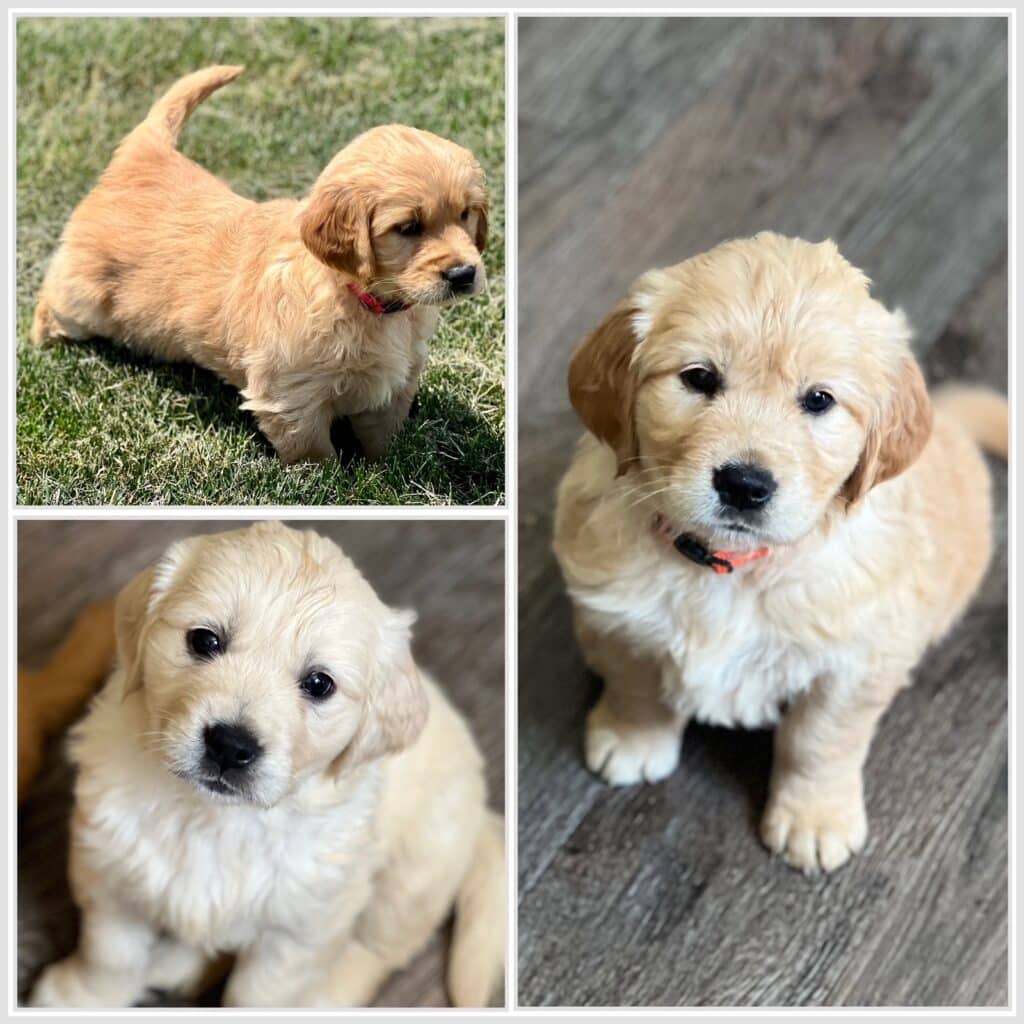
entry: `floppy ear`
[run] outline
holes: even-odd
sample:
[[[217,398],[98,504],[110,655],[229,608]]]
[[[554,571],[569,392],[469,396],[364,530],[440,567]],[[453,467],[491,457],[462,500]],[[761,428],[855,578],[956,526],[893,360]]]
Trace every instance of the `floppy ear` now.
[[[114,626],[118,663],[123,673],[123,697],[141,688],[143,684],[142,672],[143,652],[155,600],[167,590],[193,541],[187,537],[172,544],[156,562],[139,573],[119,592],[114,604]]]
[[[481,253],[485,252],[488,234],[488,225],[489,207],[487,198],[476,207],[476,215],[477,213],[474,241],[477,250]]]
[[[926,385],[917,362],[910,354],[903,358],[897,380],[887,409],[878,422],[871,425],[859,462],[840,493],[851,505],[859,502],[871,488],[897,476],[909,467],[921,454],[931,434],[933,414]]]
[[[385,643],[385,648],[390,648],[373,674],[364,701],[361,722],[353,739],[332,764],[331,769],[336,775],[381,757],[397,753],[412,745],[422,732],[428,718],[428,698],[409,646],[408,633],[411,616],[399,616],[389,630],[393,635]]]
[[[353,275],[365,282],[372,278],[375,270],[374,254],[370,232],[370,212],[363,199],[352,190],[341,185],[315,185],[305,210],[300,215],[300,232],[303,243],[317,258],[330,267]]]
[[[621,476],[628,467],[628,462],[637,454],[633,418],[633,401],[635,389],[635,374],[630,364],[639,340],[634,325],[637,310],[630,304],[617,307],[595,331],[575,351],[570,362],[568,380],[571,403],[588,430],[613,448],[618,459],[618,472]]]
[[[134,577],[119,593],[115,601],[114,616],[115,637],[118,660],[124,677],[123,697],[142,687],[142,650],[150,598],[156,571],[155,566],[150,566]]]

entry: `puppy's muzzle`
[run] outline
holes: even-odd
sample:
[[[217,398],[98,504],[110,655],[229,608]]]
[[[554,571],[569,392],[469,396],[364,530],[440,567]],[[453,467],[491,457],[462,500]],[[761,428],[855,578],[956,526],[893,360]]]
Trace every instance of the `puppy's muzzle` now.
[[[728,463],[715,469],[712,476],[713,486],[724,508],[747,514],[762,510],[768,503],[777,489],[777,482],[768,470],[750,463]]]
[[[453,295],[463,295],[471,293],[475,285],[477,269],[474,264],[460,264],[448,268],[440,273]]]
[[[243,781],[263,753],[263,748],[256,736],[246,727],[240,724],[230,724],[219,722],[205,728],[203,736],[204,745],[203,768],[230,786]]]

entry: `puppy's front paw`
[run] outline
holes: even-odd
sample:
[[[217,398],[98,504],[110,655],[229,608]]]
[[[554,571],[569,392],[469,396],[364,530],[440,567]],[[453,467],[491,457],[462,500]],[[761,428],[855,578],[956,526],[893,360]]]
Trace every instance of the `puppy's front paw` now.
[[[680,755],[680,731],[672,726],[639,726],[624,722],[608,713],[601,703],[588,716],[585,739],[585,757],[588,768],[611,785],[622,786],[660,782],[672,774],[678,764]]]
[[[57,1008],[102,1006],[84,984],[76,957],[72,956],[52,964],[44,970],[33,989],[29,999],[29,1006],[40,1008]]]
[[[830,872],[838,868],[863,847],[868,833],[866,815],[860,795],[846,799],[798,800],[783,794],[770,800],[761,824],[761,839],[772,852],[781,854],[790,866],[813,875],[820,870]]]

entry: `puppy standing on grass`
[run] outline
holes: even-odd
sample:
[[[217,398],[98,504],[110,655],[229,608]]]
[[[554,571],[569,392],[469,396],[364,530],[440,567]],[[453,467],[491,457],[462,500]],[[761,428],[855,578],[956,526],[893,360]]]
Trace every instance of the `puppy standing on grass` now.
[[[146,119],[123,140],[97,185],[73,212],[44,280],[31,334],[36,345],[62,338],[108,337],[155,358],[198,363],[239,389],[258,424],[285,463],[335,458],[330,429],[336,417],[346,416],[367,457],[378,458],[406,418],[414,398],[441,303],[482,290],[485,277],[481,256],[487,237],[488,199],[480,166],[468,150],[430,133],[395,124],[364,132],[333,158],[305,200],[249,201],[174,148],[181,130],[197,104],[242,73],[242,67],[216,66],[183,77],[154,105]]]
[[[867,280],[827,242],[818,245],[765,233],[640,277],[627,297],[573,356],[568,380],[573,404],[588,430],[559,489],[554,546],[574,604],[576,631],[587,662],[604,680],[604,693],[587,720],[587,765],[614,785],[661,781],[677,767],[681,734],[689,719],[755,728],[778,722],[770,796],[761,827],[765,844],[804,871],[836,869],[866,842],[861,770],[875,726],[927,646],[941,637],[963,611],[983,576],[990,554],[990,481],[975,440],[1006,456],[1006,400],[983,390],[946,392],[932,404],[908,344],[908,323],[870,297]]]
[[[409,649],[410,614],[389,610],[335,544],[315,534],[267,522],[243,530],[179,542],[121,592],[115,612],[119,664],[83,721],[72,731],[71,752],[77,766],[69,880],[82,917],[78,949],[45,971],[31,996],[35,1006],[115,1007],[133,1005],[150,987],[189,992],[219,953],[237,954],[225,995],[229,1005],[293,1007],[368,1004],[387,976],[417,953],[455,905],[456,913],[448,976],[451,998],[460,1006],[485,1005],[500,976],[504,950],[504,850],[501,818],[487,812],[481,757],[465,724],[435,684],[418,672]]]

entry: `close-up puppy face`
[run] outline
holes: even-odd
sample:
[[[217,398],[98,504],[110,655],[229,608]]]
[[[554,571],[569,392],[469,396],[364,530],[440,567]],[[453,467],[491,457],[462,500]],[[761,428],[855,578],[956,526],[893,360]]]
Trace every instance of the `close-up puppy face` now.
[[[681,531],[692,531],[714,546],[737,548],[794,542],[812,530],[834,503],[848,508],[876,484],[897,475],[917,457],[930,434],[931,414],[924,383],[907,344],[909,330],[902,313],[891,313],[869,296],[867,279],[840,256],[833,242],[814,244],[765,233],[753,239],[729,242],[677,266],[642,275],[628,297],[575,354],[569,374],[573,404],[589,429],[616,450],[620,473],[633,473],[638,500],[646,500]]]
[[[304,780],[319,773],[333,779],[361,764],[413,743],[426,719],[426,699],[408,647],[412,614],[386,608],[352,564],[330,540],[272,523],[260,523],[243,530],[188,539],[173,545],[155,566],[141,574],[118,596],[117,646],[129,693],[140,689],[149,718],[146,744],[160,755],[169,770],[214,799],[272,806]]]
[[[485,287],[485,273],[481,257],[487,238],[488,198],[480,165],[468,150],[428,132],[397,125],[370,129],[339,153],[320,176],[301,215],[300,228],[304,243],[319,260],[334,268],[352,274],[380,298],[412,304],[437,304],[478,293]]]

